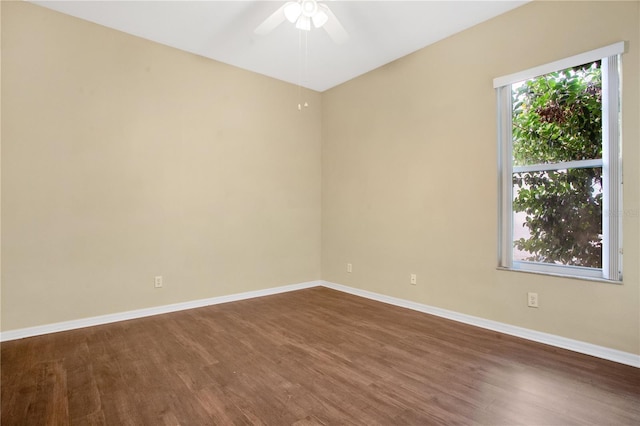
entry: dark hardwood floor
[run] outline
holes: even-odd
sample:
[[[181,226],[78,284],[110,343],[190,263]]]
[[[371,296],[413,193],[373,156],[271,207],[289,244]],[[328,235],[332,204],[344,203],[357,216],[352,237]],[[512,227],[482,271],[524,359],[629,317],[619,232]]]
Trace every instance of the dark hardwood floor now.
[[[311,289],[2,343],[1,352],[1,425],[225,425],[229,424],[312,425],[349,424],[376,425],[484,424],[489,425],[640,425],[640,369],[570,352],[323,288]]]

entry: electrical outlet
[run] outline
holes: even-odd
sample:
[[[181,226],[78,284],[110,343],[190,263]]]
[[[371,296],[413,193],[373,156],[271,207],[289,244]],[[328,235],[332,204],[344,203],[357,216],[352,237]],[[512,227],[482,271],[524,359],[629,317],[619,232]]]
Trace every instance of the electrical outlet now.
[[[536,293],[531,292],[527,293],[527,301],[528,307],[538,308],[539,307],[538,294]]]
[[[410,284],[412,285],[416,285],[417,283],[417,275],[415,274],[411,274],[410,277]]]
[[[163,280],[162,276],[157,276],[155,277],[154,286],[155,288],[159,288],[163,287]]]
[[[347,271],[348,273],[352,273],[353,269],[352,265],[351,263],[347,263]]]

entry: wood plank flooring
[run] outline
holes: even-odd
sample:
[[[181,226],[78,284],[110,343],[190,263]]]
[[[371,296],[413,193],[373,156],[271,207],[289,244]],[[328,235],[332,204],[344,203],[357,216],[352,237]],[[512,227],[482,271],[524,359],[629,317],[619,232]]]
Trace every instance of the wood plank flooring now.
[[[323,288],[311,289],[2,343],[1,348],[1,425],[337,425],[422,425],[445,424],[524,425],[640,425],[640,369],[570,352]]]

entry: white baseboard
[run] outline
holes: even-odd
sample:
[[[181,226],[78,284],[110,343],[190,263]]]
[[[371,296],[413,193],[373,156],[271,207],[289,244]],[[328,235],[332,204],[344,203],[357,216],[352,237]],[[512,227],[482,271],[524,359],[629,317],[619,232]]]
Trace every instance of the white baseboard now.
[[[325,281],[314,281],[254,291],[167,305],[99,316],[44,325],[8,331],[0,333],[0,341],[8,341],[46,334],[156,315],[190,309],[293,291],[320,286],[389,304],[437,316],[545,344],[640,368],[640,355],[625,352],[605,347],[494,321],[385,295]]]
[[[600,358],[640,368],[640,355],[630,353],[584,342],[503,323],[460,313],[423,304],[350,287],[325,281],[321,281],[322,286],[366,298],[401,307],[441,317],[463,323],[549,345]]]
[[[321,285],[321,280],[302,283],[271,288],[262,290],[252,291],[186,302],[141,309],[74,320],[20,329],[12,330],[0,333],[0,342],[64,331],[99,325],[179,311],[207,306],[265,296],[314,287]]]

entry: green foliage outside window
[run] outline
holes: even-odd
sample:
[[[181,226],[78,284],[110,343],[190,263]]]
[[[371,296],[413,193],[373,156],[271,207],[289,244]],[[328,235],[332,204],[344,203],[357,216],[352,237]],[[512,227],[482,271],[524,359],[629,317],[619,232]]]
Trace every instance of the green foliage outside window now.
[[[530,79],[513,87],[513,154],[514,166],[554,163],[602,158],[602,75],[599,61]],[[589,167],[564,170],[521,172],[513,174],[514,195],[513,211],[526,213],[525,225],[531,236],[513,241],[516,248],[531,255],[526,259],[530,261],[602,268],[602,167]]]

